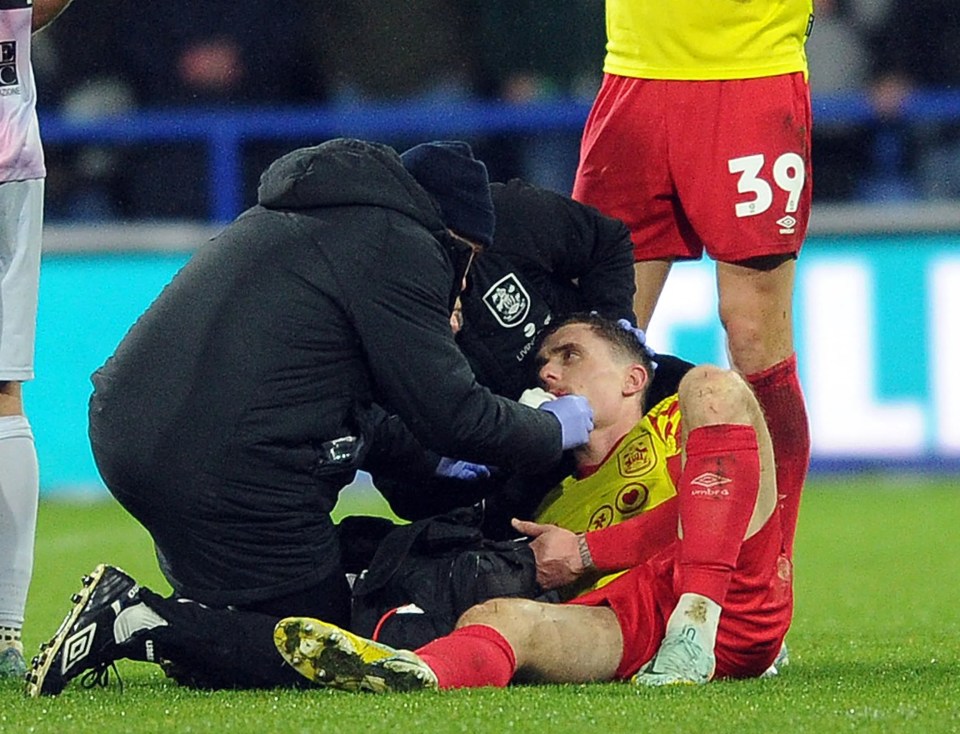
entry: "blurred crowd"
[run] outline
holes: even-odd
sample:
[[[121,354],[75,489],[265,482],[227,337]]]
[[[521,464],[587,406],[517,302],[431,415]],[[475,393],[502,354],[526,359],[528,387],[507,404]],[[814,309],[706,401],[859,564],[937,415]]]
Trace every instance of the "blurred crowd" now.
[[[140,109],[328,105],[418,100],[452,104],[473,99],[521,102],[569,98],[590,102],[600,82],[604,40],[603,4],[598,0],[407,0],[399,4],[372,0],[299,0],[132,3],[122,0],[75,1],[58,23],[35,37],[34,61],[42,109],[80,120]],[[817,201],[891,201],[960,198],[960,120],[916,123],[902,113],[913,90],[955,88],[960,79],[960,2],[956,0],[815,0],[816,20],[807,46],[813,95],[866,91],[876,114],[866,121],[817,124],[814,106],[814,194]],[[76,220],[174,218],[202,219],[208,216],[210,187],[203,144],[171,141],[150,145],[48,145],[47,218]],[[570,193],[580,137],[574,132],[531,135],[495,135],[471,141],[497,181],[518,175],[544,187]],[[252,203],[259,171],[275,156],[293,147],[320,141],[282,140],[244,146],[244,202]],[[398,147],[421,141],[383,140]]]

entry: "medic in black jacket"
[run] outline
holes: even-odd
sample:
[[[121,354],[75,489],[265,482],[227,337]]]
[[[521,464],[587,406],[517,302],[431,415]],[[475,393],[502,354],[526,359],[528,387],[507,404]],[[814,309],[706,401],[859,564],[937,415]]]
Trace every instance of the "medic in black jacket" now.
[[[268,610],[283,599],[281,613],[290,613],[290,599],[305,600],[323,617],[344,620],[349,599],[330,511],[361,462],[390,461],[389,451],[367,459],[365,447],[377,442],[367,416],[375,402],[399,417],[421,444],[441,453],[523,472],[557,464],[574,430],[562,417],[522,406],[479,386],[452,335],[448,319],[475,247],[449,230],[482,244],[492,238],[493,218],[485,169],[464,144],[427,144],[405,164],[390,147],[343,138],[292,152],[273,163],[260,180],[259,202],[198,251],[127,334],[114,355],[95,374],[89,429],[95,460],[109,490],[152,534],[164,572],[177,594],[206,603]],[[585,439],[589,408],[573,416]]]
[[[86,579],[71,614],[31,666],[31,695],[55,694],[79,674],[99,675],[117,658],[158,661],[181,683],[208,688],[296,685],[302,680],[276,653],[271,632],[280,617],[295,614],[348,623],[347,590],[329,510],[359,463],[372,472],[388,469],[406,479],[434,475],[440,452],[520,471],[548,469],[558,459],[568,425],[479,388],[453,339],[449,316],[472,250],[446,233],[443,225],[487,246],[466,277],[472,288],[463,297],[470,318],[461,345],[488,384],[513,397],[528,385],[525,361],[532,335],[554,315],[591,306],[610,316],[632,318],[632,248],[623,225],[563,196],[515,182],[491,187],[501,228],[491,243],[493,206],[484,171],[481,191],[473,161],[449,161],[450,154],[466,154],[457,144],[417,146],[398,159],[391,149],[352,141],[336,141],[281,158],[263,177],[259,203],[197,254],[127,335],[114,357],[96,373],[90,420],[94,456],[111,491],[150,531],[177,597],[163,598],[112,567],[101,567]],[[116,616],[123,613],[125,636],[115,638]],[[412,494],[425,497],[427,482],[413,484]],[[69,655],[73,641],[83,640],[83,654]],[[210,604],[185,603],[184,596]]]

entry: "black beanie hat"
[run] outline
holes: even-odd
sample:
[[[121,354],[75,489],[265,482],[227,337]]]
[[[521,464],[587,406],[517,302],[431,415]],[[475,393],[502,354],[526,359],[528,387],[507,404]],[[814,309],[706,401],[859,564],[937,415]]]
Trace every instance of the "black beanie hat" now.
[[[440,208],[444,221],[448,228],[464,238],[488,246],[492,245],[495,223],[495,216],[486,166],[474,157],[471,148],[467,143],[458,141],[436,141],[415,146],[400,155],[404,167],[433,198]]]

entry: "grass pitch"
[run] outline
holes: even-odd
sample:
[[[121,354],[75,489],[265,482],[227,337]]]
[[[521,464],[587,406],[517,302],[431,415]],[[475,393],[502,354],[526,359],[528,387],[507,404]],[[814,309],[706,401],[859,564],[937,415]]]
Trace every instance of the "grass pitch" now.
[[[845,478],[833,481],[817,477],[809,482],[802,510],[796,557],[797,610],[788,640],[792,662],[776,680],[716,682],[701,688],[638,690],[627,684],[552,686],[378,696],[322,691],[197,692],[177,688],[153,665],[124,661],[119,664],[125,688],[85,690],[75,680],[60,697],[27,700],[18,685],[0,686],[0,732],[64,733],[107,732],[401,732],[536,732],[540,734],[563,732],[736,732],[960,732],[960,553],[956,541],[960,518],[960,480]],[[28,606],[25,643],[30,655],[56,629],[83,574],[100,562],[113,562],[159,592],[169,590],[156,569],[148,535],[112,502],[84,503],[46,502],[41,506],[35,575]]]

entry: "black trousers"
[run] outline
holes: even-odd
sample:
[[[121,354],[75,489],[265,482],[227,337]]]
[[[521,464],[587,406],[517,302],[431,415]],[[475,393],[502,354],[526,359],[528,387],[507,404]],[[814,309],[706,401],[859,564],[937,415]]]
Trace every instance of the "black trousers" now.
[[[152,643],[154,657],[169,676],[182,685],[203,689],[265,688],[307,685],[307,681],[283,661],[273,643],[273,630],[279,620],[288,616],[310,616],[342,626],[348,626],[350,619],[350,590],[344,574],[338,573],[327,578],[323,583],[293,594],[237,608],[216,608],[176,597],[163,597],[145,588],[140,591],[144,602],[166,620],[168,624],[136,635],[137,642],[148,640]],[[137,643],[136,648],[142,650],[146,646]]]

